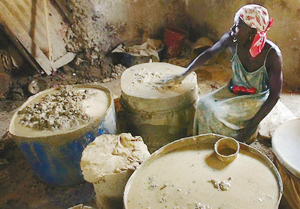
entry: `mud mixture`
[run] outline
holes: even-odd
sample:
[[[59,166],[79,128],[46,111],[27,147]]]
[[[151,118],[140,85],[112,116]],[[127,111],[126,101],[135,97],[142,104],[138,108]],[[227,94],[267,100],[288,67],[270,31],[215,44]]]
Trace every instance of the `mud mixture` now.
[[[83,175],[85,180],[92,183],[96,183],[102,180],[103,177],[116,173],[119,173],[128,169],[134,170],[144,161],[150,156],[150,154],[147,147],[140,136],[133,137],[130,133],[123,133],[119,135],[114,135],[106,134],[99,136],[85,148],[82,154],[81,163],[80,163]]]
[[[74,86],[66,86],[53,89],[51,89],[34,96],[25,103],[24,104],[17,113],[13,124],[11,124],[13,134],[22,135],[27,132],[26,136],[40,136],[56,134],[77,129],[82,127],[98,118],[102,117],[107,109],[109,103],[107,94],[105,92],[98,89],[90,88],[77,88]]]
[[[180,84],[172,85],[165,85],[159,84],[162,80],[172,76],[180,74],[184,72],[185,68],[174,65],[167,63],[149,63],[141,64],[133,66],[125,71],[122,75],[121,80],[121,88],[124,93],[131,96],[142,98],[165,98],[177,96],[186,92],[193,88],[196,83],[196,79],[195,74],[191,74],[184,79]]]
[[[140,208],[154,209],[155,208],[194,208],[245,209],[250,208],[275,209],[279,198],[279,187],[275,176],[269,167],[264,164],[253,154],[248,151],[242,150],[236,160],[229,164],[227,164],[217,159],[211,145],[207,144],[197,148],[184,148],[163,155],[150,162],[145,166],[141,168],[131,183],[127,200],[127,209]]]
[[[88,90],[77,92],[70,89],[63,88],[57,93],[47,95],[42,98],[40,102],[34,103],[29,105],[24,109],[18,112],[19,117],[21,118],[19,123],[29,128],[44,130],[52,130],[54,131],[58,129],[72,129],[90,120],[90,117],[82,111],[82,107],[79,102],[83,101],[85,99],[90,96]]]

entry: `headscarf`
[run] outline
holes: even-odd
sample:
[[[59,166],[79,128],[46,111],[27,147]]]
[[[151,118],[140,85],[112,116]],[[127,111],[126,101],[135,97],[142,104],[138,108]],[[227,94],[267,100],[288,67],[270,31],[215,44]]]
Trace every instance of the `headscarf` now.
[[[269,29],[273,24],[273,18],[269,18],[268,12],[267,9],[261,6],[254,4],[250,4],[244,6],[238,10],[238,11],[235,15],[234,21],[237,22],[240,17],[246,24],[252,28],[258,29],[257,30],[257,34],[255,35],[253,40],[249,51],[252,57],[256,57],[262,50],[265,44],[267,37],[267,32]]]

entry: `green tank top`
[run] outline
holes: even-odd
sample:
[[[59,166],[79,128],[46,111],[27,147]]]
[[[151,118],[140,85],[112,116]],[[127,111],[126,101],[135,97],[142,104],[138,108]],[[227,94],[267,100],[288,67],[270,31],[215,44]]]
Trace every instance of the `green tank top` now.
[[[269,79],[267,71],[265,65],[268,53],[272,47],[271,47],[266,54],[266,56],[263,64],[260,68],[255,71],[251,72],[246,71],[237,54],[237,50],[235,50],[235,52],[231,60],[231,63],[233,72],[232,85],[243,86],[247,88],[251,88],[252,87],[257,89],[257,93],[263,92],[269,89]]]

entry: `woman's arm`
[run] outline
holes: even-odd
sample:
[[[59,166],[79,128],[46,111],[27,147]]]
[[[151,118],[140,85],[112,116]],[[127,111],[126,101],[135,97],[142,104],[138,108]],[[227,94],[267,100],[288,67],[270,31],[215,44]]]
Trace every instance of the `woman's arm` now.
[[[179,75],[176,75],[165,78],[161,83],[166,84],[176,84],[182,81],[184,78],[204,64],[215,56],[219,53],[225,50],[225,49],[233,44],[232,37],[228,31],[227,33],[223,34],[221,38],[212,46],[206,50],[194,59],[187,67],[185,72]]]
[[[232,38],[229,31],[228,33],[223,34],[221,38],[212,46],[206,50],[197,57],[191,62],[187,68],[186,72],[183,74],[187,75],[206,63],[208,61],[218,54],[223,51],[228,47],[233,44]]]

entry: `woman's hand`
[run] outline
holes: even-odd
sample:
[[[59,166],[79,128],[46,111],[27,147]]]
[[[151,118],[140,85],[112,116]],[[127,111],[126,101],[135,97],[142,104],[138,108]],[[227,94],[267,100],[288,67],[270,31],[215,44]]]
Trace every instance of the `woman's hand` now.
[[[245,127],[246,128],[241,129],[238,134],[237,139],[239,141],[243,142],[247,142],[256,131],[258,127],[259,126],[253,125],[249,122],[251,121],[249,121]]]

